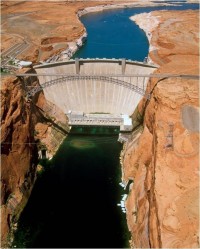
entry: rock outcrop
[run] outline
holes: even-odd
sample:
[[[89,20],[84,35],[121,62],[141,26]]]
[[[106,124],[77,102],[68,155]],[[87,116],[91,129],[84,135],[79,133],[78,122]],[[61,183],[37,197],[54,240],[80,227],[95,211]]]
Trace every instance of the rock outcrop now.
[[[3,242],[2,247],[7,239],[8,233],[19,214],[26,202],[27,198],[30,193],[35,177],[35,170],[37,163],[37,148],[34,140],[34,136],[33,132],[34,128],[34,124],[31,117],[32,113],[32,109],[29,103],[26,102],[24,96],[24,88],[17,78],[3,78],[1,93],[1,111],[2,115],[1,134],[1,158],[2,162],[1,173],[1,200],[2,206],[1,210],[2,224],[2,228],[1,233]]]
[[[126,205],[128,210],[127,215],[128,225],[132,235],[132,247],[141,248],[195,248],[199,247],[198,227],[199,225],[199,172],[198,168],[199,154],[199,114],[198,99],[199,95],[198,84],[198,79],[186,79],[177,77],[158,80],[153,79],[154,90],[149,102],[143,99],[138,108],[138,112],[142,115],[144,120],[141,125],[139,133],[143,129],[141,136],[137,137],[133,136],[132,140],[126,145],[123,155],[123,164],[124,180],[134,179]],[[151,50],[150,55],[151,59],[161,66],[156,72],[161,73],[190,74],[198,75],[198,40],[197,36],[198,30],[198,13],[194,11],[176,12],[178,11],[161,11],[148,14],[149,22],[153,19],[158,18],[159,23],[156,29],[150,31],[147,27],[145,32],[152,32],[152,36],[150,40],[156,50]],[[135,17],[140,26],[140,18],[144,18],[144,14]]]
[[[2,78],[1,93],[1,112],[2,116],[1,123],[1,161],[2,163],[1,172],[1,237],[2,247],[10,246],[13,238],[12,233],[17,227],[17,222],[21,212],[26,204],[31,192],[36,176],[36,172],[38,161],[38,154],[41,149],[45,149],[49,157],[52,157],[55,152],[62,141],[66,137],[68,130],[67,119],[65,115],[50,103],[47,103],[42,92],[37,95],[31,102],[26,100],[25,82],[17,78],[10,77],[6,77]],[[30,82],[30,78],[26,78],[26,86],[31,83],[33,86],[38,84],[38,81]]]

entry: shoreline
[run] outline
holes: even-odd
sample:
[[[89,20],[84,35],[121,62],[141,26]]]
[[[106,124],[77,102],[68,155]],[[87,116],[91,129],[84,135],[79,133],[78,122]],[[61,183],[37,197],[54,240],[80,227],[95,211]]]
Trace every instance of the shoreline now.
[[[172,18],[167,21],[163,19],[163,15],[164,15],[172,10],[154,10],[148,13],[142,13],[134,15],[130,17],[130,20],[134,21],[139,27],[141,29],[144,31],[147,37],[149,43],[148,62],[153,64],[159,67],[166,63],[167,61],[163,59],[158,57],[158,51],[165,50],[169,49],[165,43],[161,43],[156,42],[156,38],[154,38],[160,35],[156,32],[160,29],[160,26],[165,25],[173,25],[174,23],[182,21],[182,17],[180,16],[181,17]],[[174,10],[178,12],[192,11],[196,10],[192,10],[188,9],[189,10]],[[155,55],[156,57],[158,59],[155,59]],[[166,44],[168,43],[165,40]]]
[[[156,49],[156,47],[152,45],[151,41],[152,37],[152,32],[159,26],[160,22],[160,20],[158,16],[156,17],[152,15],[152,12],[148,12],[150,13],[145,13],[137,14],[133,16],[130,17],[130,20],[134,21],[139,27],[141,29],[145,32],[146,35],[149,42],[149,52],[155,49]],[[148,18],[149,22],[147,24],[146,21]]]
[[[158,66],[158,64],[153,61],[150,57],[150,52],[157,49],[157,47],[152,44],[151,40],[153,35],[153,31],[160,25],[161,21],[159,17],[161,16],[154,16],[153,17],[152,12],[148,12],[150,13],[145,13],[137,14],[133,16],[130,17],[130,20],[136,23],[139,27],[141,29],[145,32],[147,38],[149,43],[148,58],[148,62],[154,64]],[[146,20],[149,20],[147,24]]]
[[[82,23],[80,19],[83,16],[91,13],[95,13],[110,10],[116,9],[133,8],[147,7],[162,6],[176,6],[176,4],[161,3],[147,2],[146,1],[142,3],[140,2],[129,3],[131,2],[124,3],[106,4],[92,7],[87,7],[82,10],[79,10],[76,15],[76,16],[81,23]],[[68,60],[83,46],[85,41],[87,38],[87,31],[85,26],[83,24],[84,28],[84,32],[79,38],[74,41],[70,42],[68,42],[68,48],[60,53],[61,54],[54,55],[43,62],[45,63]],[[150,41],[149,43],[149,52],[150,50]],[[147,35],[148,41],[149,39]],[[135,20],[130,19],[133,21]],[[153,61],[150,62],[153,63]]]

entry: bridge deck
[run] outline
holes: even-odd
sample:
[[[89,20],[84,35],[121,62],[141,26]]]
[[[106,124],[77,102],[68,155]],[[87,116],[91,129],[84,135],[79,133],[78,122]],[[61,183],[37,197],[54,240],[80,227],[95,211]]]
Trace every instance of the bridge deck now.
[[[128,74],[124,75],[120,74],[94,74],[97,77],[105,76],[108,77],[118,77],[122,78],[122,77],[126,78],[131,77],[141,78],[145,77],[152,78],[184,78],[197,79],[197,81],[200,77],[199,75],[180,74],[168,74],[170,73],[161,74],[157,73],[159,74]],[[92,75],[93,74],[88,75],[89,74],[75,74],[57,73],[19,73],[15,74],[7,74],[7,75],[19,77],[33,77],[46,76],[65,77],[80,77],[81,80],[81,77],[91,77]]]

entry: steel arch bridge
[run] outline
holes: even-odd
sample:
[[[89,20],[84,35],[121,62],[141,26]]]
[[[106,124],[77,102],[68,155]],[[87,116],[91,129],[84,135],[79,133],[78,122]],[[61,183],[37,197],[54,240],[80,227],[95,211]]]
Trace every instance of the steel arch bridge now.
[[[34,66],[37,73],[35,76],[39,79],[41,85],[30,89],[27,91],[27,95],[29,98],[38,92],[48,87],[61,83],[79,82],[81,83],[85,81],[94,82],[104,82],[114,84],[130,90],[135,92],[149,99],[151,95],[146,93],[146,87],[150,72],[151,73],[158,67],[144,63],[123,59],[114,59],[116,58],[109,59],[105,58],[101,59],[97,58],[93,59],[89,58],[85,59],[80,58],[75,58],[75,60],[71,60],[67,61],[50,63]],[[44,78],[39,77],[44,75]],[[55,78],[50,78],[51,75]],[[142,72],[145,75],[141,75]]]
[[[150,99],[150,94],[147,94],[145,88],[144,83],[142,87],[140,87],[131,83],[121,80],[120,79],[109,76],[99,75],[70,75],[68,76],[63,76],[59,78],[48,81],[44,83],[39,86],[35,87],[27,92],[27,97],[29,98],[45,88],[53,85],[62,83],[64,82],[80,80],[96,80],[114,84],[127,88],[130,90],[134,91],[139,94],[147,98],[148,99]],[[145,80],[145,76],[144,78],[143,82]]]
[[[162,79],[167,78],[180,78],[199,79],[199,75],[191,75],[169,74],[160,74],[152,72],[157,68],[156,66],[134,61],[122,59],[98,59],[100,58],[92,59],[80,59],[76,58],[75,60],[71,60],[67,61],[50,63],[34,66],[36,73],[32,73],[16,74],[16,76],[23,77],[37,77],[40,82],[40,86],[31,86],[26,84],[26,94],[28,98],[30,98],[40,91],[46,88],[54,85],[58,85],[62,83],[78,82],[85,81],[104,82],[114,84],[130,90],[135,92],[144,97],[150,100],[150,92],[147,93],[146,89],[148,80],[150,83],[148,88],[151,92],[151,83],[149,79],[154,78]]]

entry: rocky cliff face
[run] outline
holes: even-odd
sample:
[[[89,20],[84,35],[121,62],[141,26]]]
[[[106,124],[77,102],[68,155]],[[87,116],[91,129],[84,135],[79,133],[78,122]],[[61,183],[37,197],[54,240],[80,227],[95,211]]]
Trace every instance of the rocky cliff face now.
[[[124,180],[134,179],[126,205],[128,210],[127,215],[128,225],[132,235],[132,247],[143,248],[195,248],[199,247],[198,227],[199,223],[199,175],[198,170],[199,150],[198,146],[199,142],[199,118],[198,95],[198,80],[178,78],[169,78],[158,81],[153,80],[154,89],[150,102],[142,101],[138,108],[138,112],[144,115],[144,122],[141,123],[140,131],[134,133],[138,135],[142,128],[144,130],[139,137],[133,136],[131,141],[127,143],[123,154]],[[198,13],[194,11],[180,12],[162,12],[151,12],[153,18],[157,17],[159,21],[158,27],[152,31],[152,36],[151,41],[155,47],[150,54],[152,60],[155,60],[157,64],[160,64],[159,73],[198,74],[198,51],[197,47],[198,19]],[[140,25],[140,14],[136,17]],[[152,19],[148,16],[150,22]],[[184,42],[184,48],[181,50]]]
[[[24,205],[29,194],[35,178],[35,171],[37,163],[37,148],[34,140],[34,136],[33,132],[34,128],[34,124],[31,117],[33,111],[29,103],[26,102],[24,96],[24,89],[20,82],[17,78],[6,78],[8,79],[3,79],[1,93],[1,106],[2,120],[1,141],[2,145],[1,150],[2,155],[1,182],[2,224],[2,239],[4,243],[7,239],[8,233],[12,224],[17,217]]]
[[[12,232],[17,226],[17,221],[21,212],[26,204],[32,189],[35,180],[38,161],[38,154],[42,146],[52,156],[68,132],[67,120],[64,114],[60,112],[49,103],[47,103],[42,93],[37,96],[30,103],[25,96],[25,82],[17,78],[6,77],[2,79],[1,92],[1,112],[2,116],[1,123],[1,158],[2,162],[1,173],[1,218],[1,237],[2,247],[9,246],[9,243],[12,242]],[[52,110],[57,112],[56,113],[53,120],[51,116]],[[39,83],[35,82],[32,82],[33,85]]]

